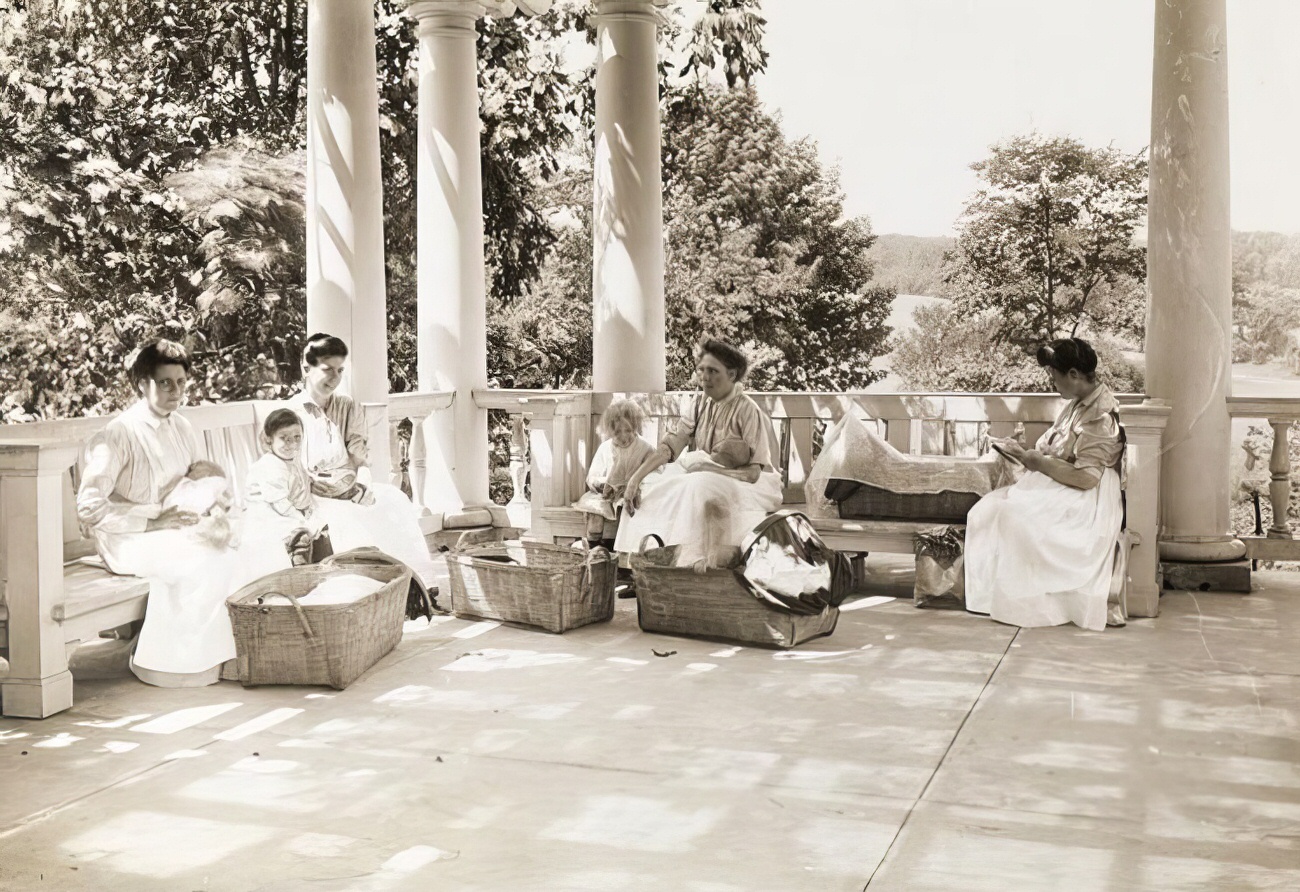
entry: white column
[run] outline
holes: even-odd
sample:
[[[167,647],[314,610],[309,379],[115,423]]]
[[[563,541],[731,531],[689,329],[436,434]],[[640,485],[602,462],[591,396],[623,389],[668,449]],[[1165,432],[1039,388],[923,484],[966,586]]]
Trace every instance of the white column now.
[[[1230,421],[1226,401],[1229,392],[1231,353],[1231,280],[1228,89],[1225,0],[1162,0],[1156,3],[1150,163],[1146,385],[1148,395],[1168,401],[1172,409],[1164,439],[1161,488],[1161,556],[1169,560],[1216,561],[1242,557],[1245,547],[1229,534],[1230,485],[1229,480]]]
[[[658,0],[597,0],[595,20],[597,35],[596,111],[593,201],[593,381],[597,391],[662,391],[665,387],[664,264],[657,57]]]
[[[389,389],[387,369],[387,325],[382,196],[373,4],[367,0],[307,0],[308,59],[306,223],[306,269],[307,325],[309,332],[323,331],[341,337],[350,347],[349,371],[342,387],[360,402],[376,402],[386,399]]]
[[[484,9],[480,3],[457,0],[419,0],[409,5],[409,14],[416,19],[420,44],[419,92],[418,213],[418,377],[420,390],[450,390],[456,392],[452,409],[433,413],[425,424],[426,464],[423,503],[452,526],[465,508],[489,503],[487,412],[476,407],[472,390],[487,388],[485,268],[475,22]]]

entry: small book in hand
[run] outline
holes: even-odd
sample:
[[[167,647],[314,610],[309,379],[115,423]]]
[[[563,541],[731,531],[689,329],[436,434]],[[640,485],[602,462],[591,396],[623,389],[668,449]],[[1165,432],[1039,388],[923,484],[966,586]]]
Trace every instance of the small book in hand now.
[[[1016,464],[1023,464],[1020,458],[1009,451],[1003,442],[996,440],[991,440],[990,445],[995,451],[1009,461]]]

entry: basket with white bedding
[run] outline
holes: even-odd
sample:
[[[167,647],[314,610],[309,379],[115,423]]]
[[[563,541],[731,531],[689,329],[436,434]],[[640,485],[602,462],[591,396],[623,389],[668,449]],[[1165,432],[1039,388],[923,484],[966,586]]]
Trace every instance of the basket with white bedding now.
[[[412,573],[405,565],[395,562],[390,565],[308,565],[275,572],[243,587],[226,601],[236,642],[239,681],[246,687],[271,684],[327,685],[342,690],[396,646],[401,637]]]

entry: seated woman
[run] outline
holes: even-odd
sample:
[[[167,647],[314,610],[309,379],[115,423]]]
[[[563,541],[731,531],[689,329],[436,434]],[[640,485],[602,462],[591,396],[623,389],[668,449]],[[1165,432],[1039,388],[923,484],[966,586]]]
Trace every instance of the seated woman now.
[[[180,502],[163,504],[200,456],[197,439],[188,421],[177,413],[188,385],[191,362],[183,346],[163,339],[141,348],[128,373],[141,400],[108,423],[90,444],[77,498],[77,515],[111,572],[141,576],[150,582],[145,621],[130,666],[142,681],[165,687],[198,686],[217,682],[223,662],[235,657],[235,644],[225,603],[232,586],[233,555],[222,540],[201,534],[200,514]]]
[[[432,579],[433,561],[418,523],[419,511],[397,487],[373,482],[367,463],[369,451],[360,408],[350,397],[337,393],[349,351],[342,339],[320,332],[309,337],[303,352],[304,389],[288,401],[303,421],[301,459],[311,479],[322,526],[327,524],[334,553],[371,545],[407,564],[424,580]]]
[[[1105,629],[1113,547],[1123,525],[1119,469],[1124,447],[1117,402],[1107,387],[1096,381],[1097,357],[1091,345],[1079,338],[1057,340],[1037,351],[1038,364],[1047,368],[1057,392],[1071,401],[1031,451],[1013,441],[997,441],[994,447],[1028,471],[1013,485],[989,492],[968,514],[965,542],[965,593],[967,609],[1006,623],[1030,628],[1071,622],[1087,630]]]
[[[668,545],[680,545],[678,563],[702,569],[724,564],[727,551],[737,548],[748,531],[782,504],[781,481],[774,469],[775,437],[770,420],[740,386],[749,365],[744,353],[724,342],[710,339],[699,347],[697,369],[702,389],[628,481],[624,496],[627,516],[620,522],[614,546],[620,551],[637,551],[644,536],[655,533]],[[664,474],[648,480],[650,473],[674,461]],[[737,456],[747,462],[736,468],[728,467]]]

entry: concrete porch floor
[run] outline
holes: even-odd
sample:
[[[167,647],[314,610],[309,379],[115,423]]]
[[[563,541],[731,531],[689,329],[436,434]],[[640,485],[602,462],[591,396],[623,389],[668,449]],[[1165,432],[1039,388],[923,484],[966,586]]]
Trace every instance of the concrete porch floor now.
[[[916,610],[904,599],[845,610],[835,634],[784,653],[642,634],[631,601],[621,601],[614,622],[558,635],[453,619],[412,623],[398,649],[345,691],[293,688],[161,690],[124,678],[122,645],[110,641],[81,654],[76,707],[45,721],[0,719],[0,889],[234,891],[279,890],[529,890],[747,892],[758,890],[1296,890],[1300,878],[1300,574],[1260,572],[1252,596],[1168,592],[1159,617],[1100,634],[1064,628],[1021,631],[962,613]],[[876,583],[900,582],[896,567],[877,568]]]

